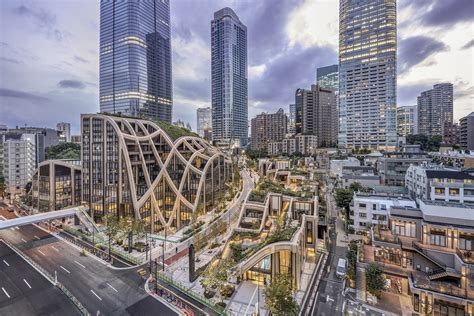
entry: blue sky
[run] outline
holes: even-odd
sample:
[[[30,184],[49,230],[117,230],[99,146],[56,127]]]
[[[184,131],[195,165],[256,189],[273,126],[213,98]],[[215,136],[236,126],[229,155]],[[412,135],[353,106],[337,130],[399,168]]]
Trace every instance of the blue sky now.
[[[225,6],[231,6],[248,28],[249,64],[249,119],[262,111],[275,111],[282,106],[287,112],[289,103],[294,102],[294,91],[298,88],[309,88],[315,80],[315,67],[337,63],[338,35],[338,0],[262,0],[258,1],[246,0],[171,0],[173,67],[173,91],[174,99],[173,120],[180,119],[195,127],[195,108],[210,105],[210,21],[215,11]],[[79,114],[98,111],[98,52],[99,0],[1,0],[0,8],[0,124],[39,126],[52,126],[61,121],[71,122],[75,133],[79,131]],[[398,105],[416,104],[416,95],[437,83],[451,81],[455,88],[454,115],[456,120],[474,110],[474,0],[398,0]]]

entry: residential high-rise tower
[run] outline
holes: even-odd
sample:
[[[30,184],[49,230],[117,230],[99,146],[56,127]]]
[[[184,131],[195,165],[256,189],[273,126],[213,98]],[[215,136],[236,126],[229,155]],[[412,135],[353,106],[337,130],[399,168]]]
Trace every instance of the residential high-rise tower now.
[[[417,97],[418,109],[418,121],[419,133],[431,137],[437,135],[444,136],[444,130],[445,126],[449,127],[453,125],[453,85],[450,83],[435,84],[432,89],[423,92]]]
[[[232,9],[226,7],[214,13],[214,18],[211,22],[211,66],[212,88],[212,130],[213,140],[216,144],[227,145],[234,144],[238,146],[246,146],[248,139],[248,91],[247,68],[247,29]]]
[[[396,119],[396,49],[397,45],[396,32],[396,0],[340,0],[339,23],[339,145],[343,147],[362,148],[389,149],[395,148],[397,140]]]
[[[199,136],[204,137],[204,130],[211,128],[212,128],[211,114],[211,110],[210,106],[205,108],[198,108],[197,111],[197,132]]]
[[[269,142],[281,142],[285,136],[287,132],[287,124],[288,120],[284,110],[280,108],[276,113],[261,113],[251,120],[251,148],[254,150],[267,150],[267,146]]]
[[[157,0],[139,1],[126,0],[122,1],[101,1],[100,12],[100,112],[120,113],[165,121],[171,123],[172,111],[172,77],[170,27],[170,9],[169,0]]]
[[[418,134],[418,115],[417,106],[416,105],[412,106],[402,106],[397,108],[397,130],[398,136],[406,136],[416,134]]]

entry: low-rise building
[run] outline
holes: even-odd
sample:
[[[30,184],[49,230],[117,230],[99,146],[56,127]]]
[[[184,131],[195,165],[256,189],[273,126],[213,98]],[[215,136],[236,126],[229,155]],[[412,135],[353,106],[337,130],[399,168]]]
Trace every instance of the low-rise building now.
[[[357,182],[358,183],[365,187],[372,187],[380,184],[380,178],[378,175],[376,168],[367,166],[345,166],[342,168],[341,185],[344,188],[348,188],[352,184]]]
[[[471,112],[470,114],[460,119],[459,130],[459,143],[462,148],[469,150],[474,150],[474,112]]]
[[[428,164],[424,164],[419,166],[410,166],[407,171],[405,181],[410,196],[415,199],[464,203],[474,203],[474,177],[468,173],[463,171],[436,165]]]
[[[415,201],[403,195],[376,194],[360,193],[354,193],[350,208],[350,217],[352,224],[349,226],[353,227],[356,231],[363,231],[374,225],[378,225],[386,227],[388,224],[388,214],[391,207],[399,207],[416,208],[417,206]]]
[[[390,152],[383,153],[383,157],[379,158],[377,162],[377,169],[381,178],[381,183],[385,185],[394,186],[405,186],[405,175],[407,170],[410,165],[419,165],[423,163],[427,163],[431,161],[427,154],[423,152],[412,150],[414,151]]]
[[[462,153],[458,151],[445,151],[443,152],[439,152],[431,153],[434,162],[447,166],[451,166],[457,168],[474,168],[474,151],[466,153],[467,152]]]
[[[330,162],[330,173],[332,177],[341,177],[342,173],[343,167],[354,166],[360,166],[360,161],[357,159],[353,157],[349,157],[345,159],[331,159]]]
[[[315,153],[318,147],[318,140],[317,136],[313,135],[296,135],[288,138],[284,138],[281,142],[271,142],[267,143],[267,153],[270,155],[279,155],[283,154],[288,155],[292,155],[296,153],[299,153],[303,155],[310,155]]]

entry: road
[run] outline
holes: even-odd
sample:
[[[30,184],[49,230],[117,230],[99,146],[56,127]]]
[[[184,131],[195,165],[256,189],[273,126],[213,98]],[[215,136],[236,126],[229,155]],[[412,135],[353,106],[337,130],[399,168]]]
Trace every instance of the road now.
[[[138,275],[136,269],[118,270],[112,269],[92,256],[81,256],[79,250],[69,244],[47,233],[33,225],[27,225],[18,228],[0,231],[0,237],[14,244],[37,263],[52,275],[57,274],[58,279],[85,307],[89,312],[96,314],[99,310],[101,315],[147,315],[146,311],[141,310],[141,302],[151,307],[148,314],[171,315],[177,314],[157,300],[150,300],[143,287],[144,281]],[[0,216],[7,218],[15,215],[4,210],[6,205],[0,202]],[[49,296],[42,296],[45,303],[50,301]]]
[[[80,315],[79,311],[69,299],[65,295],[5,244],[0,241],[0,315]]]

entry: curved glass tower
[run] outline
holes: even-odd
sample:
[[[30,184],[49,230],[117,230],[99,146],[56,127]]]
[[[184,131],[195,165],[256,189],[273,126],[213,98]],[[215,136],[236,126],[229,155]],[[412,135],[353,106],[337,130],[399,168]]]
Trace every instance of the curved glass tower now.
[[[100,10],[100,112],[120,113],[171,122],[172,110],[172,76],[170,30],[170,11],[169,0],[149,0],[145,1],[129,0],[116,1],[112,0],[102,0]]]
[[[226,145],[234,144],[238,146],[246,146],[248,141],[248,91],[247,68],[247,28],[239,19],[233,10],[229,8],[224,8],[214,13],[214,19],[211,23],[211,50],[212,96],[212,127],[213,139],[217,144]]]

